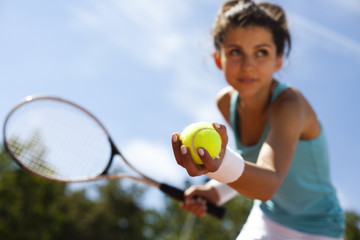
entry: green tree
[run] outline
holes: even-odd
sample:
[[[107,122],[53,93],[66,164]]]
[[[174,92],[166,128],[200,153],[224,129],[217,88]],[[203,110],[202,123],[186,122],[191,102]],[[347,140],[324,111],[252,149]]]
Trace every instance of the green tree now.
[[[360,231],[359,227],[360,221],[360,216],[356,214],[356,213],[352,211],[348,211],[347,213],[346,211],[346,225],[345,236],[345,240],[359,240],[360,238]]]
[[[54,184],[40,179],[19,169],[9,158],[7,154],[1,151],[0,186],[0,235],[2,239],[51,239],[50,233],[58,233],[61,224],[60,220],[63,214],[57,206],[63,196],[65,189],[64,185]],[[46,228],[46,231],[41,231],[41,228]]]
[[[226,204],[227,212],[225,217],[222,221],[210,216],[199,219],[188,213],[181,210],[178,202],[164,196],[164,207],[160,210],[144,209],[142,202],[147,186],[135,184],[126,184],[122,181],[105,181],[97,185],[98,198],[89,198],[84,190],[77,191],[71,190],[64,184],[50,182],[42,179],[19,168],[1,148],[0,151],[0,239],[42,240],[73,239],[94,239],[147,240],[153,239],[168,240],[195,240],[210,239],[214,240],[235,239],[246,219],[251,208],[252,201],[242,196],[238,196]],[[345,240],[360,239],[359,221],[360,217],[354,212],[347,212]]]
[[[210,239],[214,240],[235,239],[246,220],[252,205],[252,201],[242,196],[238,196],[227,203],[225,206],[227,210],[224,219],[220,220],[209,215],[208,215],[203,218],[199,219],[191,214],[181,210],[177,201],[174,201],[168,198],[166,200],[165,208],[160,212],[161,218],[159,222],[154,223],[151,227],[157,234],[155,239],[172,240],[197,240]],[[187,185],[191,185],[189,182]]]
[[[1,148],[0,151],[0,239],[23,239],[27,240],[38,239],[124,239],[148,239],[143,235],[146,225],[145,216],[153,213],[147,210],[142,209],[136,199],[141,198],[144,190],[134,185],[124,188],[120,185],[120,181],[110,181],[103,185],[99,185],[100,199],[92,200],[87,197],[84,191],[69,191],[65,184],[51,182],[40,178],[19,168]]]

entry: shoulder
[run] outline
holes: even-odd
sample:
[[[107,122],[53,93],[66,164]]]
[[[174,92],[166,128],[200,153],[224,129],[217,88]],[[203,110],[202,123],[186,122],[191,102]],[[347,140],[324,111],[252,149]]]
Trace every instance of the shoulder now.
[[[281,92],[280,94],[273,103],[272,106],[272,112],[274,111],[276,112],[284,110],[289,109],[295,108],[295,110],[301,110],[302,103],[303,99],[301,92],[297,89],[292,87],[289,87]]]
[[[228,86],[224,88],[219,91],[217,95],[217,103],[230,102],[231,97],[232,95],[235,91],[232,86]]]
[[[289,126],[298,128],[301,136],[305,136],[305,138],[311,138],[317,135],[320,130],[320,125],[317,118],[316,114],[312,107],[308,101],[304,96],[298,89],[292,87],[284,90],[273,103],[270,112],[270,125]]]
[[[301,120],[303,116],[304,112],[303,103],[303,98],[301,93],[298,89],[290,87],[281,92],[280,94],[273,103],[271,107],[270,113],[271,119],[277,119],[296,118],[299,120]]]
[[[229,86],[220,90],[217,95],[217,100],[216,98],[218,108],[225,119],[229,122],[230,112],[230,106],[231,98],[235,91],[231,86]]]

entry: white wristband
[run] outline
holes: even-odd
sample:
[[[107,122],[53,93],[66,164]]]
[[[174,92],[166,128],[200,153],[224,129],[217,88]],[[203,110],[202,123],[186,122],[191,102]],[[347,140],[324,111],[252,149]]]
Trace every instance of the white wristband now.
[[[238,192],[232,188],[225,184],[212,179],[206,183],[206,186],[209,186],[214,188],[217,192],[219,197],[219,201],[215,204],[222,205],[227,202],[231,199],[238,195]]]
[[[227,146],[226,151],[223,160],[220,166],[216,172],[207,173],[206,175],[210,178],[218,181],[224,183],[230,183],[235,181],[242,175],[244,168],[245,164],[244,160],[241,156],[241,155],[237,153],[228,147]]]

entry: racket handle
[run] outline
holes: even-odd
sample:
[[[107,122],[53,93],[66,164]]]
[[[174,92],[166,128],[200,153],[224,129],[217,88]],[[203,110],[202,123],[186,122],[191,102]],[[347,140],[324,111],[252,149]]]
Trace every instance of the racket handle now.
[[[173,198],[183,202],[185,200],[184,191],[181,190],[175,187],[163,183],[159,185],[161,186],[158,188],[167,195]],[[208,213],[220,219],[221,219],[224,217],[225,213],[225,208],[218,206],[208,201],[206,201],[207,209],[207,213]]]

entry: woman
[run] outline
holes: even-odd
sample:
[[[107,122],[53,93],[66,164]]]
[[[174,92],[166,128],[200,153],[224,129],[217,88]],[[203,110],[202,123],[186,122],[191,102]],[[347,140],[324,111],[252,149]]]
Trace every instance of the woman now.
[[[273,75],[281,69],[284,55],[290,51],[291,41],[284,12],[281,7],[270,3],[255,3],[251,1],[227,1],[219,11],[213,30],[213,35],[215,48],[214,59],[216,64],[223,72],[229,86],[219,92],[217,102],[219,110],[234,132],[236,143],[236,153],[227,146],[227,137],[225,125],[213,124],[223,139],[222,152],[216,159],[212,159],[205,149],[199,148],[198,153],[205,165],[196,165],[192,160],[188,148],[181,144],[179,133],[172,134],[173,151],[178,164],[185,168],[190,176],[206,175],[213,179],[204,186],[193,186],[186,191],[186,200],[182,208],[202,217],[206,211],[205,201],[196,201],[191,197],[198,195],[210,201],[222,204],[238,193],[255,200],[253,208],[240,234],[237,239],[341,239],[344,231],[344,215],[337,198],[335,190],[330,180],[328,152],[323,128],[310,104],[300,91],[275,80]]]

